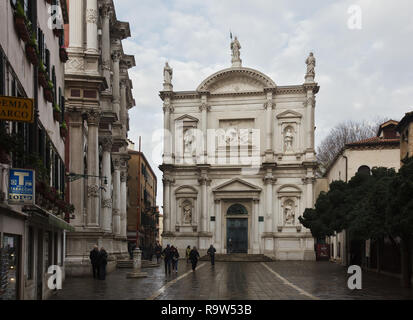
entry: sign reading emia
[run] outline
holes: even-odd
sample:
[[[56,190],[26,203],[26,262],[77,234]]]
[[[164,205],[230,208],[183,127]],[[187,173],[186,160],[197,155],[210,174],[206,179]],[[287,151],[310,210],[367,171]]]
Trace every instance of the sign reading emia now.
[[[9,194],[8,203],[11,204],[20,204],[18,205],[35,204],[35,175],[34,170],[18,169],[10,169],[9,180]]]
[[[34,99],[22,98],[0,96],[0,120],[17,121],[22,122],[26,122],[33,123],[34,107]]]

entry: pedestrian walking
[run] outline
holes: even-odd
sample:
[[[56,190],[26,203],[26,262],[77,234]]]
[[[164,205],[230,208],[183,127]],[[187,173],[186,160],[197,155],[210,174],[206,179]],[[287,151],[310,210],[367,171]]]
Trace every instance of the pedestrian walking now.
[[[228,240],[228,252],[229,254],[232,253],[232,240],[230,237]]]
[[[155,253],[157,260],[157,264],[161,263],[160,262],[161,257],[162,253],[162,247],[158,241],[157,244],[155,248]]]
[[[189,257],[191,261],[192,265],[192,270],[195,271],[197,264],[198,260],[200,257],[199,252],[197,250],[196,246],[194,246],[190,253]]]
[[[172,272],[178,273],[178,269],[179,253],[176,247],[172,246],[171,248],[172,266]]]
[[[189,257],[191,251],[191,247],[188,245],[186,249],[186,258],[188,264],[190,260]]]
[[[99,277],[99,269],[98,262],[99,250],[97,245],[94,245],[94,248],[90,251],[90,255],[89,255],[92,267],[93,274],[93,278],[95,279]]]
[[[172,259],[171,252],[171,248],[169,244],[167,244],[167,247],[163,250],[162,254],[164,258],[165,268],[165,274],[171,274],[171,265]]]
[[[107,260],[108,256],[107,253],[103,247],[101,247],[98,258],[99,272],[99,280],[105,280],[106,276],[106,272]]]
[[[216,250],[211,243],[209,250],[208,248],[207,254],[210,256],[211,261],[211,265],[214,266],[215,260],[215,254]]]

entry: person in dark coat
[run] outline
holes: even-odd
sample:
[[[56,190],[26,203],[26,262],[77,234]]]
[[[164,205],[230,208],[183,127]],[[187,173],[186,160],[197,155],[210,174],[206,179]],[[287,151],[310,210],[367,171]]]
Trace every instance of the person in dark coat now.
[[[172,264],[172,272],[178,273],[178,269],[179,253],[177,249],[173,246],[171,246],[171,250]]]
[[[99,278],[99,266],[98,264],[99,250],[97,245],[95,245],[93,249],[90,251],[90,255],[89,255],[92,267],[93,273],[93,277],[94,279]]]
[[[211,261],[211,265],[214,266],[215,258],[215,254],[216,250],[211,243],[209,250],[208,248],[207,254],[210,256]]]
[[[171,267],[172,257],[171,248],[169,244],[168,244],[166,248],[163,250],[162,254],[164,258],[165,268],[165,274],[171,274]]]
[[[160,260],[162,253],[162,247],[159,243],[159,241],[155,247],[155,253],[157,260],[157,264],[161,263],[160,262]]]
[[[105,280],[106,276],[106,272],[107,260],[108,256],[107,253],[103,247],[102,247],[99,252],[98,260],[99,270],[99,280]]]
[[[192,270],[195,271],[197,264],[198,260],[200,257],[199,252],[198,252],[196,247],[194,246],[190,253],[189,258],[191,260],[192,266]]]

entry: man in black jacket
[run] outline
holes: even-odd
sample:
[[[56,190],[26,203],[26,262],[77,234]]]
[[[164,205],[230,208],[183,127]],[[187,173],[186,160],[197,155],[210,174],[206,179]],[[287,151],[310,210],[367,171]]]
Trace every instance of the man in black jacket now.
[[[90,252],[90,259],[92,266],[93,274],[93,278],[95,278],[95,279],[99,277],[99,267],[98,262],[99,254],[99,250],[97,245],[95,245],[93,249]]]
[[[215,258],[215,254],[216,250],[211,243],[209,250],[208,248],[207,254],[210,256],[211,261],[211,265],[214,266]]]
[[[166,248],[163,250],[162,254],[164,258],[165,268],[165,274],[171,274],[171,268],[172,258],[172,254],[171,249],[169,243]]]

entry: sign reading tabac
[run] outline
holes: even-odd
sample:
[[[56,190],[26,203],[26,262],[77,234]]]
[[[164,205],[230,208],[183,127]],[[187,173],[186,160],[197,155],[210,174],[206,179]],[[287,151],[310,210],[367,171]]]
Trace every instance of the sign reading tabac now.
[[[34,170],[18,169],[10,169],[9,174],[9,195],[8,204],[18,204],[22,205],[35,203],[35,174]]]
[[[34,105],[34,99],[22,98],[0,96],[0,120],[16,121],[21,122],[26,122],[33,123]]]

